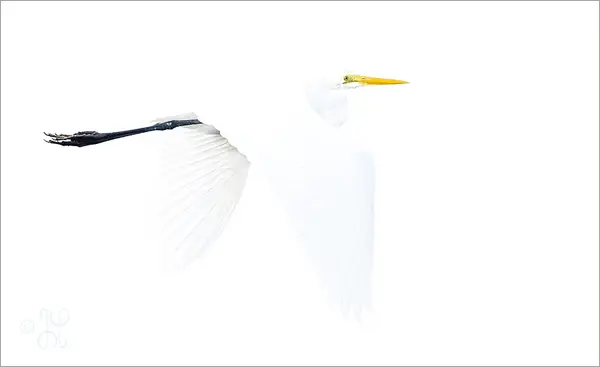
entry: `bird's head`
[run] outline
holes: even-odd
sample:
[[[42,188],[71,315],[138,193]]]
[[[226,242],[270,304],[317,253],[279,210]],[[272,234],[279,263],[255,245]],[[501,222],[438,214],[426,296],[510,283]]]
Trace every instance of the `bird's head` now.
[[[393,79],[374,77],[352,74],[345,74],[341,82],[336,85],[336,89],[343,89],[346,87],[375,86],[373,85],[387,85],[408,84],[408,82],[403,80]]]
[[[355,74],[345,74],[341,77],[335,79],[327,78],[322,78],[318,82],[310,84],[308,91],[308,100],[312,108],[328,123],[338,127],[344,124],[348,116],[347,100],[345,90],[353,89],[366,86],[391,85],[407,84],[409,82],[402,80],[374,77]]]

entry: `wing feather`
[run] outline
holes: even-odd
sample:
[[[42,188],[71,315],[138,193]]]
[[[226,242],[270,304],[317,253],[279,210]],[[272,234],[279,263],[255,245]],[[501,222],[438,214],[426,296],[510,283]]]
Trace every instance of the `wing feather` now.
[[[345,311],[360,316],[362,310],[369,308],[371,303],[371,278],[373,262],[375,169],[371,155],[343,139],[336,130],[313,126],[303,131],[295,130],[293,137],[279,140],[278,154],[270,159],[268,172],[274,190],[284,206],[308,257],[314,265],[316,272],[331,300]]]
[[[175,129],[168,132],[163,154],[163,170],[161,176],[164,180],[162,184],[163,199],[162,226],[164,236],[161,242],[166,252],[162,255],[168,264],[179,267],[187,265],[211,247],[223,231],[243,192],[250,163],[217,129],[210,125],[202,124]]]

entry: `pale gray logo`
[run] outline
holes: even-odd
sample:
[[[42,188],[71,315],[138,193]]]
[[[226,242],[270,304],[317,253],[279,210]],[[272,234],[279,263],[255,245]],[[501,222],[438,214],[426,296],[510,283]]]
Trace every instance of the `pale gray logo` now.
[[[67,341],[64,329],[70,319],[70,314],[68,310],[64,308],[57,311],[42,308],[39,313],[39,322],[37,323],[30,319],[24,320],[21,322],[20,329],[25,334],[32,334],[39,330],[36,334],[36,340],[38,347],[42,349],[63,348],[67,347]]]

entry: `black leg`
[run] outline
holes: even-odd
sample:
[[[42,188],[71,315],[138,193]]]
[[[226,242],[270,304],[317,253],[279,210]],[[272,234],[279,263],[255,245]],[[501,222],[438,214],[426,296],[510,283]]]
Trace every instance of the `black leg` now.
[[[45,142],[65,146],[75,146],[80,147],[97,144],[116,139],[139,134],[152,131],[159,131],[170,130],[182,126],[201,124],[203,123],[196,119],[190,120],[174,120],[160,123],[150,126],[136,129],[106,133],[99,133],[95,131],[82,131],[71,135],[65,134],[55,134],[43,133],[51,139]]]

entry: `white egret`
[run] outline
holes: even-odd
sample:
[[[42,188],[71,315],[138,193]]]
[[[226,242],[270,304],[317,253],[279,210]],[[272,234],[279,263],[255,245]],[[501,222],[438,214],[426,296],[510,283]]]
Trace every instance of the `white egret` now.
[[[370,288],[372,264],[373,230],[374,168],[370,155],[342,137],[338,128],[347,120],[347,105],[346,90],[364,86],[406,84],[402,80],[378,78],[352,74],[347,74],[341,78],[329,81],[322,80],[309,86],[307,96],[308,104],[327,124],[306,121],[304,128],[276,135],[271,151],[275,152],[264,158],[266,170],[275,192],[283,204],[307,254],[313,261],[320,279],[334,301],[341,304],[345,310],[352,310],[357,313],[370,303],[371,292]],[[171,161],[168,171],[175,188],[169,204],[173,252],[181,263],[188,264],[214,243],[224,229],[242,193],[250,164],[245,155],[240,152],[214,127],[198,120],[194,113],[158,119],[151,126],[129,130],[107,133],[84,131],[73,134],[46,134],[51,144],[82,147],[147,132],[177,129],[183,130],[168,157]]]

